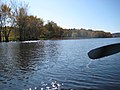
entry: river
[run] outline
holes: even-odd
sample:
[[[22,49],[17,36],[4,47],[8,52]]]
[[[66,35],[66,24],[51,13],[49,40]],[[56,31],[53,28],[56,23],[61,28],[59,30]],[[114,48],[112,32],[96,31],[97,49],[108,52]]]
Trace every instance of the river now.
[[[90,50],[101,46],[116,43],[120,43],[120,38],[102,38],[98,39],[85,39],[63,40],[43,40],[35,41],[13,42],[7,42],[9,43],[4,42],[0,43],[0,90],[50,90],[51,84],[56,83],[60,85],[60,88],[64,89],[79,90],[120,90],[120,53],[115,54],[110,56],[94,60],[90,59],[87,54]]]

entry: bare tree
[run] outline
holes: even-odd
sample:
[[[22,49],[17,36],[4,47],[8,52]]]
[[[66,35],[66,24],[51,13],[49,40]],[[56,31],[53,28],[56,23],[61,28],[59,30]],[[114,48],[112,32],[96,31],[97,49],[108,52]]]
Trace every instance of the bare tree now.
[[[25,32],[26,22],[27,22],[26,18],[28,15],[27,16],[28,12],[28,4],[26,4],[21,2],[17,2],[13,1],[15,2],[11,1],[12,8],[14,9],[14,13],[16,18],[16,22],[19,33],[19,40],[22,41],[26,39],[25,36]]]
[[[0,43],[2,40],[1,32],[2,28],[2,14],[1,16],[2,13],[0,9]],[[1,0],[0,1],[0,8],[1,6],[1,2],[2,4]]]

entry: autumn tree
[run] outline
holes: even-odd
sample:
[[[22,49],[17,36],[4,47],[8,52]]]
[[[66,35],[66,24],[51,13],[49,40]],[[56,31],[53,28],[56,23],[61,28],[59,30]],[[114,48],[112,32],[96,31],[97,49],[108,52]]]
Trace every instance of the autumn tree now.
[[[15,19],[12,12],[10,7],[6,4],[2,4],[0,7],[0,13],[1,11],[0,17],[1,31],[4,37],[2,37],[6,39],[5,40],[7,43],[9,41],[9,37],[10,33],[13,28],[6,28],[9,27],[13,27],[15,23]],[[0,32],[0,34],[1,34],[1,33]]]
[[[11,36],[16,40],[22,41],[29,40],[44,38],[50,39],[53,38],[63,38],[70,37],[74,38],[78,37],[87,38],[95,38],[108,37],[112,37],[111,33],[102,31],[101,29],[101,31],[89,29],[88,30],[86,29],[80,28],[82,29],[74,29],[76,28],[70,29],[64,29],[57,25],[58,24],[52,21],[48,21],[47,24],[44,25],[44,23],[43,19],[36,17],[38,16],[29,15],[28,12],[28,4],[27,4],[20,2],[21,3],[11,0],[11,1],[10,5],[2,3],[1,0],[0,1],[0,43],[4,38],[7,43],[9,40],[9,36]],[[12,31],[12,35],[11,33]]]
[[[45,26],[45,28],[49,31],[47,32],[48,34],[48,38],[60,38],[63,34],[63,29],[56,24],[56,23],[52,21],[48,21],[48,22]]]
[[[13,9],[16,20],[16,27],[19,33],[19,41],[23,41],[26,40],[25,35],[26,26],[27,18],[26,18],[28,15],[28,4],[23,3],[21,2],[11,1],[11,6]]]
[[[0,42],[2,41],[1,31],[2,29],[2,12],[0,8]],[[0,6],[1,8],[1,2],[2,4],[1,0],[0,1]]]
[[[26,26],[25,30],[26,28],[25,32],[25,36],[26,40],[28,40],[39,39],[42,32],[43,22],[44,21],[40,18],[36,18],[38,17],[34,16],[30,15],[32,16],[27,16],[26,19],[27,23],[26,21]]]

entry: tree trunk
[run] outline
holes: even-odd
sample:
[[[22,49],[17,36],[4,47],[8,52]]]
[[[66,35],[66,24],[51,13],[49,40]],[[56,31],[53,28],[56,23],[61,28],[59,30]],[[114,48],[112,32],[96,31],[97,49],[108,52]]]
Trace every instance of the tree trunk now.
[[[0,43],[2,41],[1,30],[0,28]]]
[[[1,13],[0,15],[0,43],[2,40],[1,32],[2,28],[2,24],[1,17]]]
[[[2,24],[0,27],[0,42],[2,42]]]
[[[10,29],[7,33],[6,29],[6,25],[5,28],[4,34],[5,38],[5,42],[9,42],[9,36],[11,31]]]
[[[5,36],[5,42],[9,42],[9,40],[8,36]]]

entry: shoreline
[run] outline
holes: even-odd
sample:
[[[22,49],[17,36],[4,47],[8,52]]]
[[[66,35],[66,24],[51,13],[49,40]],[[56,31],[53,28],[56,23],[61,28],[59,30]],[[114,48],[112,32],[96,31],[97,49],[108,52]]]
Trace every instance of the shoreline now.
[[[67,37],[65,38],[50,38],[52,39],[48,38],[50,39],[45,38],[33,40],[26,40],[22,41],[16,40],[11,40],[8,42],[34,42],[42,40],[75,40],[82,39],[80,40],[85,39],[105,39],[103,38],[88,38],[84,37],[86,38],[81,37],[77,37],[75,38],[71,37]],[[112,38],[120,38],[120,37],[109,37]],[[0,43],[2,43],[1,41]],[[108,38],[108,37],[107,36],[107,38]]]

